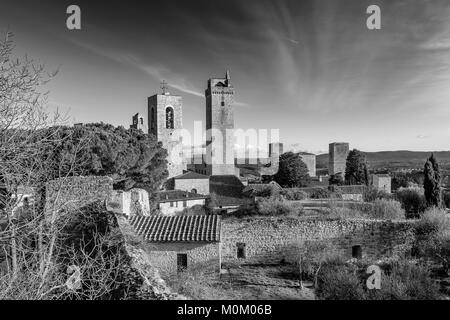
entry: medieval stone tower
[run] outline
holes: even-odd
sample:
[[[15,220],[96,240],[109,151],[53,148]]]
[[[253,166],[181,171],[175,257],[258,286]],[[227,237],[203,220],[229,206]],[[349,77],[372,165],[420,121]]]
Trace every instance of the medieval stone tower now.
[[[227,70],[225,78],[213,78],[208,80],[208,86],[205,92],[206,102],[206,150],[207,172],[210,175],[239,175],[238,171],[234,163],[234,122],[233,107],[234,87],[232,86],[229,72]]]
[[[148,129],[145,123],[144,117],[143,117],[138,113],[136,113],[132,118],[132,125],[130,125],[130,128],[141,130],[145,133],[149,132],[148,131]]]
[[[168,179],[174,177],[183,173],[183,170],[186,170],[186,162],[183,155],[183,149],[182,138],[179,129],[183,129],[182,118],[182,97],[173,95],[166,91],[166,87],[162,86],[163,93],[154,95],[148,98],[148,128],[149,134],[154,134],[158,141],[162,142],[162,146],[168,151],[168,168],[169,174]]]
[[[346,165],[346,160],[349,153],[349,143],[341,142],[329,143],[329,176],[339,173],[344,177],[345,173]]]

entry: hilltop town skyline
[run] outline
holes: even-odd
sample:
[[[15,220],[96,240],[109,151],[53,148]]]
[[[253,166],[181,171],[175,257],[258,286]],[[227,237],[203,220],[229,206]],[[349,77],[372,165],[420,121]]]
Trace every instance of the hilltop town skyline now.
[[[99,1],[95,2],[79,1],[83,18],[83,30],[71,31],[65,28],[67,1],[44,1],[37,4],[31,1],[5,3],[5,10],[0,11],[0,21],[15,34],[16,52],[20,55],[28,54],[48,66],[49,70],[59,69],[59,74],[48,86],[50,93],[50,106],[70,113],[70,123],[104,122],[128,127],[132,113],[146,113],[146,98],[160,92],[160,81],[168,81],[170,93],[183,96],[184,112],[183,127],[192,131],[194,121],[205,121],[204,106],[204,92],[208,78],[222,75],[223,71],[229,69],[235,85],[235,128],[280,129],[280,139],[286,148],[318,154],[326,153],[328,144],[335,141],[349,141],[351,146],[368,152],[401,150],[424,151],[450,150],[449,111],[450,62],[449,5],[446,1],[434,1],[432,7],[421,1],[378,1],[382,9],[382,30],[366,30],[366,7],[372,2],[346,0],[339,3],[315,1],[270,1],[247,2],[245,6],[237,2],[213,5],[201,1],[185,4],[171,2],[159,3],[157,7]]]

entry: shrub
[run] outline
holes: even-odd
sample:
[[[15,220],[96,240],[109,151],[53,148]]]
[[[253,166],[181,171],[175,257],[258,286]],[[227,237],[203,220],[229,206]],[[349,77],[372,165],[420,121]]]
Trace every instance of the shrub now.
[[[439,208],[434,207],[427,209],[415,226],[415,230],[418,237],[428,237],[432,235],[438,235],[436,234],[445,235],[450,232],[450,219],[448,215],[445,210]]]
[[[299,207],[293,204],[278,198],[272,197],[274,198],[264,199],[257,203],[257,207],[259,214],[268,216],[287,215],[293,215],[299,213]]]
[[[253,193],[254,196],[259,197],[270,197],[274,195],[275,195],[274,188],[270,187],[266,187],[260,190],[255,190]]]
[[[434,207],[427,210],[416,224],[415,228],[416,234],[416,242],[414,247],[414,251],[418,256],[423,257],[440,264],[442,273],[447,276],[450,268],[450,218],[444,209]]]
[[[253,204],[246,204],[248,205],[241,206],[237,211],[231,212],[226,214],[226,216],[241,217],[246,217],[259,215],[259,213],[257,207]]]
[[[363,198],[365,202],[372,202],[378,199],[384,199],[388,200],[393,198],[394,197],[390,194],[386,193],[386,192],[373,187],[368,187],[370,188],[366,188],[364,193],[363,194]]]
[[[404,260],[394,262],[388,266],[388,270],[382,274],[381,281],[381,290],[367,291],[367,299],[376,300],[435,300],[440,298],[439,288],[435,281],[430,276],[429,269],[423,265],[414,263]]]
[[[351,264],[333,261],[324,264],[319,275],[318,287],[316,291],[318,298],[329,300],[427,300],[440,298],[439,288],[430,275],[429,269],[423,265],[417,264],[404,260],[392,262],[383,267],[383,272],[381,276],[381,289],[377,290],[368,290],[365,284],[367,276],[365,272],[367,265],[356,266]]]
[[[316,291],[316,293],[319,299],[328,300],[364,300],[365,295],[361,279],[358,277],[356,268],[355,268],[340,261],[332,260],[333,261],[328,261],[323,265],[318,277],[318,285]]]
[[[347,208],[342,208],[336,207],[332,209],[332,216],[339,218],[360,218],[379,219],[394,220],[401,219],[405,219],[405,212],[398,201],[392,200],[378,199],[371,203],[353,203],[349,204]]]
[[[373,202],[373,206],[371,207],[371,211],[369,212],[369,216],[376,219],[389,219],[393,220],[398,219],[406,219],[405,210],[401,206],[400,202],[393,200],[378,199]]]
[[[281,190],[281,195],[285,197],[285,199],[290,200],[303,200],[307,198],[308,196],[308,194],[298,188],[285,188]]]
[[[320,199],[331,198],[331,196],[333,193],[333,192],[325,188],[313,188],[309,194],[309,197],[312,199]]]
[[[407,214],[407,218],[417,218],[426,208],[426,201],[424,195],[420,193],[414,189],[399,189],[396,194],[396,198],[401,203]]]

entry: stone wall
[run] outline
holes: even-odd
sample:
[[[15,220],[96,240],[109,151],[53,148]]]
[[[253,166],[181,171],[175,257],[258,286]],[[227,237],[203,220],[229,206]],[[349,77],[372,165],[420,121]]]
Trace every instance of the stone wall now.
[[[78,176],[76,177],[65,177],[50,181],[46,185],[46,209],[50,210],[66,208],[72,208],[77,209],[86,205],[99,201],[104,201],[110,196],[113,190],[113,181],[111,177],[91,176]]]
[[[175,214],[183,211],[184,209],[189,208],[196,206],[205,206],[207,200],[203,199],[198,199],[192,200],[186,199],[188,200],[181,200],[169,202],[163,202],[159,203],[159,210],[161,214],[166,216],[175,215]],[[182,206],[185,201],[186,203],[186,207]],[[172,207],[171,205],[172,202]]]
[[[335,174],[340,173],[344,176],[346,167],[346,159],[349,153],[349,144],[344,142],[340,143],[337,142],[329,144],[329,161],[328,172],[330,176]]]
[[[157,268],[162,275],[165,276],[177,273],[177,254],[182,253],[187,254],[187,267],[188,269],[206,266],[216,265],[218,273],[219,271],[220,262],[219,249],[220,243],[195,243],[146,243],[145,249],[153,266]]]
[[[206,179],[175,179],[175,189],[177,190],[181,190],[185,191],[192,192],[193,189],[196,189],[198,194],[207,195],[211,194],[210,193],[209,182],[209,177],[206,177]]]
[[[403,221],[393,222],[389,221],[349,220],[309,220],[285,217],[281,218],[267,217],[259,218],[253,217],[248,219],[228,218],[222,220],[222,262],[231,262],[277,263],[283,260],[291,262],[297,261],[299,254],[307,241],[325,241],[331,245],[332,250],[349,259],[352,258],[352,246],[361,246],[363,257],[380,258],[385,256],[400,255],[409,251],[414,235],[411,222]],[[245,244],[245,260],[237,259],[237,252],[238,244]]]

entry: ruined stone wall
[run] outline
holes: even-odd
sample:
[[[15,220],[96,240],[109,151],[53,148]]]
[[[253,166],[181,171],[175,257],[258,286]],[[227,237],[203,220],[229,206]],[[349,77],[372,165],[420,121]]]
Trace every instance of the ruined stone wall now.
[[[302,220],[298,218],[253,217],[248,219],[228,218],[222,220],[222,262],[242,262],[277,263],[283,260],[293,262],[297,261],[299,254],[307,241],[325,241],[331,245],[333,251],[349,259],[352,258],[352,247],[359,245],[362,249],[363,257],[378,258],[385,256],[400,255],[408,251],[414,238],[411,222],[404,221],[392,222],[388,221],[350,220]],[[237,252],[238,244],[245,245],[246,260],[237,259]]]
[[[50,181],[46,185],[46,208],[47,210],[67,208],[73,208],[77,209],[91,203],[106,200],[111,194],[113,190],[113,181],[111,177],[91,176],[79,176],[75,177],[65,177]]]
[[[217,271],[219,271],[220,262],[219,253],[219,243],[146,243],[145,249],[153,266],[157,268],[162,275],[165,276],[177,273],[177,253],[183,253],[187,254],[187,267],[188,269],[214,265],[217,266]]]

